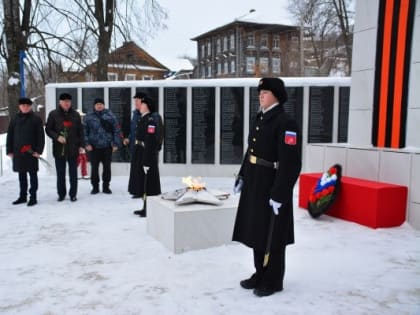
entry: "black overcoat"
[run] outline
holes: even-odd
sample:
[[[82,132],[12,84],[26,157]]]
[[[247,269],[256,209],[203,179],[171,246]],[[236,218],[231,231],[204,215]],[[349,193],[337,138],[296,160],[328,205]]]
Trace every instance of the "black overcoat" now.
[[[45,129],[46,129],[46,133],[53,141],[53,156],[56,158],[76,158],[79,154],[79,148],[84,147],[84,130],[79,113],[71,108],[67,111],[65,111],[60,107],[57,108],[49,113]],[[57,141],[58,137],[65,131],[64,122],[71,122],[71,127],[67,128],[68,135],[65,146]]]
[[[129,186],[128,190],[131,195],[142,196],[144,192],[144,177],[145,175],[143,166],[148,166],[146,193],[150,196],[159,195],[161,191],[160,179],[158,165],[158,153],[159,155],[157,133],[158,135],[157,124],[150,113],[143,116],[139,116],[136,126],[135,138],[134,141],[138,143],[134,145],[130,168]]]
[[[34,172],[38,171],[39,167],[38,159],[34,157],[28,152],[23,152],[22,147],[30,145],[32,151],[42,154],[45,143],[45,136],[43,128],[43,123],[40,117],[36,115],[33,111],[25,114],[19,111],[11,121],[8,128],[6,142],[7,150],[7,154],[13,153],[13,171],[18,172]]]
[[[283,246],[294,243],[293,202],[293,188],[301,170],[301,133],[296,122],[285,113],[282,105],[278,105],[265,113],[259,112],[250,130],[248,140],[248,147],[239,174],[243,177],[244,183],[241,194],[233,234],[233,240],[238,241],[254,249],[264,251],[266,246],[268,230],[272,209],[269,203],[270,198],[282,204],[278,214],[275,219],[271,251],[280,251]],[[278,169],[250,163],[248,158],[251,154],[270,162],[278,162]],[[296,144],[290,144],[286,139],[286,130],[293,136]]]

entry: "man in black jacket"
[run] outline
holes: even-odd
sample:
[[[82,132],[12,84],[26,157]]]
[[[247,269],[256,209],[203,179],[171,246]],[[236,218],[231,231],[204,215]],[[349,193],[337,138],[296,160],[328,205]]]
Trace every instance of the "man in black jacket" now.
[[[11,121],[8,128],[7,135],[7,155],[13,159],[13,171],[18,172],[19,176],[20,192],[19,198],[12,203],[15,205],[27,202],[27,198],[28,186],[27,173],[29,173],[30,181],[30,198],[27,205],[32,206],[37,203],[37,199],[38,179],[37,175],[38,169],[38,159],[44,150],[45,139],[42,119],[32,111],[32,101],[28,98],[19,98],[19,111]]]
[[[258,296],[267,296],[283,289],[283,282],[285,266],[285,250],[287,245],[294,243],[293,202],[293,188],[300,172],[301,166],[301,133],[295,120],[291,119],[284,111],[283,105],[287,100],[287,93],[282,80],[277,78],[264,78],[259,81],[258,92],[259,90],[260,109],[249,132],[248,143],[248,148],[244,158],[234,190],[241,193],[234,229],[233,240],[238,241],[253,249],[255,273],[248,279],[241,281],[240,285],[246,289],[253,289],[254,294]],[[263,262],[266,248],[270,223],[273,219],[274,224],[268,264],[264,266]]]
[[[57,185],[58,201],[63,201],[67,193],[66,188],[65,175],[67,162],[69,167],[70,187],[69,193],[70,199],[73,202],[77,200],[77,159],[79,152],[84,148],[84,138],[83,127],[79,113],[71,107],[71,94],[64,93],[59,96],[59,107],[49,113],[46,125],[46,133],[53,141],[53,155],[55,159],[55,163],[57,175]]]

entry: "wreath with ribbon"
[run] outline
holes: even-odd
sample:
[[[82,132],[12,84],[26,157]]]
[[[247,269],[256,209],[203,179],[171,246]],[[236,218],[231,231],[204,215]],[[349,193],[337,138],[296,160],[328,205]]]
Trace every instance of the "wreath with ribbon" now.
[[[334,202],[338,194],[340,188],[342,167],[338,164],[335,164],[326,171],[322,175],[319,179],[316,184],[311,191],[309,197],[308,206],[308,210],[310,214],[313,218],[317,218],[322,214],[328,211],[328,210]]]

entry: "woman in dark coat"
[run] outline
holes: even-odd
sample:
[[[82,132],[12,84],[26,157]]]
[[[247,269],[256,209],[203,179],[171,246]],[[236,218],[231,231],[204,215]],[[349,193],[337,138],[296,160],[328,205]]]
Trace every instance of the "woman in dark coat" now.
[[[158,138],[158,129],[159,127],[152,115],[155,109],[151,99],[138,93],[134,96],[136,103],[141,102],[135,107],[139,107],[141,115],[137,121],[133,153],[131,161],[128,192],[134,196],[142,196],[144,192],[145,173],[147,173],[146,188],[146,195],[150,196],[157,195],[161,193],[160,179],[158,165],[158,155],[159,151]],[[142,217],[146,215],[145,211],[135,211],[134,214],[142,216]]]
[[[285,251],[286,245],[294,243],[293,208],[293,188],[300,172],[301,166],[301,134],[296,122],[285,113],[283,105],[287,100],[287,94],[282,80],[277,78],[264,78],[260,80],[258,88],[260,101],[260,109],[250,130],[248,141],[248,148],[243,161],[235,187],[236,192],[242,188],[234,230],[233,239],[253,248],[255,272],[250,278],[240,282],[242,288],[253,289],[256,296],[266,296],[282,290],[285,264]],[[272,218],[274,222],[270,257],[267,265],[263,267],[264,254],[266,249],[269,227]]]
[[[20,192],[19,198],[13,202],[14,205],[24,203],[26,203],[28,187],[27,173],[29,173],[30,181],[30,187],[29,191],[30,195],[28,206],[34,206],[37,202],[38,179],[37,174],[39,168],[38,163],[38,159],[43,151],[45,143],[45,139],[42,120],[39,116],[35,115],[31,108],[32,102],[29,98],[19,98],[19,111],[11,121],[8,128],[7,135],[7,155],[13,158],[13,171],[18,172],[19,176]]]

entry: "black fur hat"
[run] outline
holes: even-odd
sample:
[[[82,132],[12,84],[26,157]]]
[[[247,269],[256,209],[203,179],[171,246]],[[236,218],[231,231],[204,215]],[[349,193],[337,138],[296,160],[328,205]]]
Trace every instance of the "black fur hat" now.
[[[33,103],[31,99],[30,98],[22,97],[24,98],[20,98],[18,102],[19,105],[25,104],[32,105]]]
[[[258,88],[258,92],[261,90],[268,90],[272,92],[279,102],[280,105],[284,104],[288,99],[288,97],[283,80],[282,80],[278,78],[261,78],[259,82]]]

